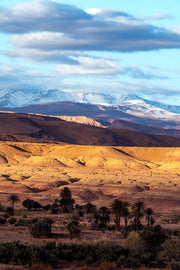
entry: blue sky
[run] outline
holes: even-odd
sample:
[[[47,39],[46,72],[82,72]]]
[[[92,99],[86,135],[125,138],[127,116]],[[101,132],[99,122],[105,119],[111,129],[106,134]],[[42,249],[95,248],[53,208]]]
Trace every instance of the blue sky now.
[[[0,63],[0,79],[1,83],[0,90],[6,88],[31,88],[57,88],[61,90],[69,89],[73,91],[111,93],[121,94],[125,93],[136,94],[168,103],[180,105],[180,15],[179,0],[140,0],[112,1],[76,0],[57,1],[45,0],[23,1],[15,0],[1,0],[0,9]]]

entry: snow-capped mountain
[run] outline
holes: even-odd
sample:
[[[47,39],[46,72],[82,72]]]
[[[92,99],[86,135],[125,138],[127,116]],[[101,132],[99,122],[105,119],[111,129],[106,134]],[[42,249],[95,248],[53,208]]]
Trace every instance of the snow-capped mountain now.
[[[144,116],[152,118],[156,117],[161,118],[175,118],[176,114],[180,114],[180,106],[175,106],[166,104],[151,100],[145,99],[137,95],[115,94],[92,93],[74,92],[69,90],[47,89],[49,90],[26,89],[6,89],[4,90],[0,90],[0,108],[10,108],[21,107],[35,104],[39,104],[52,102],[56,102],[69,101],[83,103],[97,104],[109,106],[115,106],[124,112],[135,115],[140,116]]]

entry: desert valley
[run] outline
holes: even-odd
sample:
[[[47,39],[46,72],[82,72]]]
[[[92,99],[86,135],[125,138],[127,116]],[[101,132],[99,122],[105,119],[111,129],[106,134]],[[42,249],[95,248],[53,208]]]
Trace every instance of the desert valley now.
[[[178,0],[139,1],[51,0],[0,0],[0,7],[0,244],[0,270],[130,270],[134,269],[147,270],[180,270],[180,68],[178,59],[180,46],[180,12]]]
[[[17,193],[22,202],[27,197],[33,198],[43,204],[52,203],[59,195],[60,191],[64,186],[68,186],[72,191],[73,196],[76,200],[78,204],[84,204],[90,202],[100,206],[104,205],[108,206],[114,199],[119,198],[130,201],[132,203],[139,200],[145,202],[147,206],[152,207],[157,214],[166,215],[172,215],[174,210],[180,215],[180,148],[133,147],[101,146],[59,145],[53,144],[10,142],[1,142],[0,147],[0,155],[1,180],[0,185],[1,199],[3,203],[8,204],[6,200],[9,193]]]
[[[126,121],[120,124],[126,124],[127,129],[122,126],[112,126],[106,117],[106,125],[102,125],[102,120],[79,116],[70,119],[64,116],[50,116],[31,113],[0,112],[0,170],[1,218],[2,224],[0,234],[1,242],[9,242],[14,243],[14,249],[19,242],[23,245],[44,245],[48,242],[68,245],[72,243],[93,245],[93,243],[109,244],[127,247],[128,241],[133,241],[142,248],[139,238],[135,240],[128,240],[130,236],[126,231],[133,228],[133,216],[129,215],[126,225],[121,212],[121,229],[115,231],[113,215],[103,229],[94,221],[96,216],[104,207],[110,210],[114,201],[128,202],[130,214],[137,202],[143,202],[145,209],[153,209],[152,229],[160,225],[163,230],[174,235],[175,241],[180,233],[180,145],[178,119],[173,123],[177,127],[169,129],[162,127],[138,124]],[[64,255],[65,260],[52,261],[48,259],[48,265],[37,263],[36,258],[34,263],[27,262],[29,269],[44,269],[44,267],[54,267],[52,269],[121,269],[121,267],[127,267],[144,265],[154,267],[158,266],[157,262],[153,264],[150,256],[145,264],[144,259],[138,259],[141,263],[137,262],[137,254],[129,248],[134,259],[115,259],[116,263],[105,259],[91,263],[72,261]],[[43,234],[37,237],[33,236],[28,228],[35,219],[42,221],[46,219],[53,221],[51,235],[47,236]],[[66,187],[71,192],[75,207],[73,211],[63,212],[59,203],[61,194]],[[73,216],[78,218],[79,233],[70,239],[67,227]],[[39,204],[39,210],[27,209],[23,206],[25,200],[31,200]],[[12,202],[9,198],[13,195],[17,196],[17,201],[15,200],[13,215],[7,212]],[[24,266],[9,266],[2,264],[0,269],[25,269]],[[143,133],[138,128],[143,128],[148,130],[159,131],[160,135]],[[87,205],[95,206],[99,210],[88,213],[86,209]],[[142,226],[146,226],[147,221],[144,214],[142,214]],[[159,123],[166,123],[161,120],[155,120]],[[171,259],[170,263],[164,266],[172,265]],[[24,264],[22,258],[20,264]]]

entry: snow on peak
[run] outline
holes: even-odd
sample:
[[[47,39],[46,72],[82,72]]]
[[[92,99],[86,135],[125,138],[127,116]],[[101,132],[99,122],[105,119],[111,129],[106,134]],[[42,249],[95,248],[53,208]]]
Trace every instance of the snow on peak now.
[[[135,94],[121,94],[113,93],[109,94],[97,93],[73,92],[72,90],[64,89],[65,90],[53,89],[49,89],[45,90],[39,89],[29,89],[4,89],[0,91],[0,108],[11,107],[9,108],[28,106],[28,105],[45,103],[54,102],[62,102],[66,101],[84,103],[97,104],[109,106],[120,106],[120,109],[124,111],[129,113],[138,115],[145,114],[149,117],[150,115],[159,117],[171,115],[176,114],[180,114],[180,106],[170,105],[151,100],[146,99]]]

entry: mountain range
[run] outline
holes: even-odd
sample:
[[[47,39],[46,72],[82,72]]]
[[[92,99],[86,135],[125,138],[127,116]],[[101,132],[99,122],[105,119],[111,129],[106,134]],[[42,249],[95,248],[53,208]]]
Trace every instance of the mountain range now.
[[[91,126],[106,130],[102,131],[102,138],[108,131],[108,140],[107,138],[102,142],[99,135],[98,139],[93,140],[89,138],[87,141],[88,144],[96,144],[109,145],[111,140],[112,145],[121,144],[119,145],[124,145],[124,139],[118,140],[120,130],[122,135],[125,129],[127,138],[131,132],[131,139],[133,135],[139,137],[135,132],[150,135],[157,136],[162,135],[180,138],[180,106],[169,105],[159,102],[142,98],[137,95],[121,95],[117,96],[113,95],[97,94],[92,93],[88,94],[82,93],[74,93],[66,91],[60,91],[55,89],[44,91],[32,89],[34,90],[25,90],[5,90],[1,92],[0,101],[0,110],[4,112],[7,111],[19,113],[23,114],[25,119],[23,122],[29,121],[32,116],[24,114],[33,114],[34,116],[38,114],[40,118],[35,118],[43,120],[43,115],[47,117],[49,125],[48,130],[50,130],[50,125],[53,129],[52,121],[54,123],[56,118],[63,127],[62,120],[69,122],[74,122],[85,125],[87,131],[87,126]],[[144,144],[140,143],[136,140],[129,142],[129,145],[142,145],[147,146],[147,137]],[[51,139],[66,142],[64,138],[59,139],[59,135],[55,134]],[[72,139],[68,142],[83,144],[86,142],[81,138],[83,142]],[[168,141],[162,143],[161,139],[160,146],[174,145],[173,143],[168,144]],[[73,123],[69,124],[73,127],[68,129],[70,134],[74,128]],[[3,119],[10,119],[5,112]],[[156,143],[151,139],[150,145],[156,145]],[[34,131],[27,135],[33,138]],[[44,128],[39,130],[39,131],[46,134]],[[12,133],[7,132],[8,136],[12,136]],[[89,130],[90,135],[95,133]],[[80,124],[79,129],[84,129]],[[95,136],[101,132],[97,131]],[[175,146],[179,145],[176,141]],[[109,131],[111,135],[109,140]],[[47,137],[43,135],[44,140]],[[34,135],[38,140],[38,136]],[[6,123],[2,124],[3,127]],[[112,137],[112,131],[113,133],[113,140]],[[51,136],[47,138],[49,140]]]
[[[135,114],[140,116],[146,112],[148,117],[174,117],[174,114],[180,114],[180,106],[167,104],[152,100],[146,99],[135,94],[121,94],[114,93],[108,94],[98,93],[94,93],[74,92],[66,90],[50,89],[46,90],[36,89],[28,89],[5,89],[0,91],[0,108],[7,108],[22,107],[35,104],[39,104],[53,102],[61,102],[68,101],[82,103],[97,104],[109,106],[118,106],[122,105],[120,108],[122,111]]]

